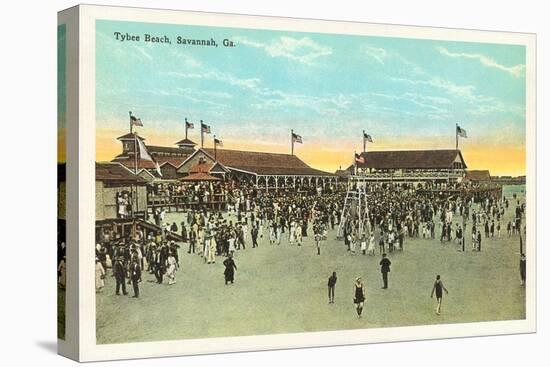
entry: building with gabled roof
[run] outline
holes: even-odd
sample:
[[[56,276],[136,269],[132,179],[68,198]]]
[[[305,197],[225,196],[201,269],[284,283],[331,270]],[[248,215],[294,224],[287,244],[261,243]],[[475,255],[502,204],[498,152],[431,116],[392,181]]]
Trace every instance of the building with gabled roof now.
[[[413,150],[391,151],[373,151],[361,153],[355,164],[356,173],[367,180],[384,181],[401,181],[406,182],[439,181],[443,182],[460,181],[464,178],[467,166],[460,150],[452,149],[449,150],[443,149],[437,150]]]
[[[158,179],[178,179],[176,168],[188,158],[194,151],[195,143],[188,139],[184,139],[176,143],[177,147],[171,147],[151,145],[145,144],[145,139],[136,133],[129,133],[117,138],[122,144],[122,153],[116,156],[112,161],[120,163],[131,170],[135,170],[136,162],[135,155],[136,153],[135,140],[139,138],[145,145],[150,155],[158,162],[162,176],[158,174],[155,163],[149,160],[141,159],[138,152],[137,167],[138,170],[145,169]]]
[[[271,188],[275,189],[305,185],[323,185],[337,182],[337,175],[312,168],[295,155],[277,153],[259,152],[222,149],[200,148],[178,167],[178,173],[183,175],[188,174],[190,169],[202,160],[211,165],[210,174],[216,175],[216,169],[223,170],[230,172],[232,177],[252,183],[258,187],[267,189]]]

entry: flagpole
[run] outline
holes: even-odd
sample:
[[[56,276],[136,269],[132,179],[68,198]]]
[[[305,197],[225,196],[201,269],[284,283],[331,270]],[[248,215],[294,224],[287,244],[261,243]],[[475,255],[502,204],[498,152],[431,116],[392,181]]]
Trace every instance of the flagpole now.
[[[354,150],[353,162],[354,166],[354,175],[357,175],[357,164],[356,151]]]
[[[185,119],[185,139],[189,138],[188,137],[188,122],[186,117]]]
[[[201,150],[203,147],[204,134],[203,125],[203,120],[200,120],[201,128],[200,126],[201,132]]]
[[[138,165],[137,156],[137,143],[138,145],[137,138],[137,134],[134,134],[134,158],[135,170],[135,174],[136,176],[138,172],[137,163]]]
[[[366,143],[365,134],[365,130],[363,130],[363,152],[366,152]]]
[[[291,129],[291,155],[294,155],[293,150],[294,152],[294,139],[293,134],[294,136],[293,129]]]
[[[130,133],[134,132],[133,131],[133,126],[131,116],[132,116],[132,112],[130,110],[129,112],[130,120],[129,118],[130,126]]]
[[[213,136],[214,140],[214,156],[216,162],[217,160],[217,150],[216,137],[215,135]]]
[[[458,150],[458,124],[457,122],[455,129],[456,146],[456,150]]]

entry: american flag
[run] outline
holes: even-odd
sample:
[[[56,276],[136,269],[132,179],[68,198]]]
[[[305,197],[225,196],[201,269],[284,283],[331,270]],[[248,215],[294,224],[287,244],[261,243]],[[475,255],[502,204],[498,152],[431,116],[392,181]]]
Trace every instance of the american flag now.
[[[467,138],[467,134],[466,130],[461,128],[461,127],[457,125],[456,127],[456,131],[457,135],[463,138]]]
[[[373,142],[372,138],[369,134],[365,133],[364,134],[364,139],[367,141],[372,143]]]
[[[303,144],[303,140],[301,136],[302,135],[295,134],[297,133],[292,133],[292,138],[293,142],[299,143]]]
[[[194,123],[190,122],[187,121],[187,117],[185,120],[186,128],[189,129],[194,129]]]
[[[214,138],[214,143],[215,145],[223,147],[223,143],[220,139],[216,138]]]
[[[209,134],[211,133],[211,129],[210,126],[205,124],[201,121],[201,132]]]
[[[364,155],[362,155],[355,153],[355,162],[358,163],[364,164],[365,163],[365,159]]]
[[[130,115],[130,121],[132,126],[143,126],[143,124],[140,118],[138,118],[132,115]]]

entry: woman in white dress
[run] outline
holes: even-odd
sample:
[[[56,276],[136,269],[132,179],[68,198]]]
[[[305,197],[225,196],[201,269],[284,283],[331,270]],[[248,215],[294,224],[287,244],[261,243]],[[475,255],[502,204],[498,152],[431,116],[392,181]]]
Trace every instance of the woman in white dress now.
[[[374,256],[375,254],[375,238],[374,233],[371,233],[369,240],[369,242],[367,252],[369,255]]]
[[[356,251],[357,235],[354,233],[351,234],[350,248],[351,254],[354,255],[356,254]]]
[[[176,279],[177,263],[176,259],[172,251],[170,253],[167,260],[168,264],[167,275],[169,279],[168,285],[172,285],[176,283]]]
[[[290,224],[289,235],[289,241],[290,245],[293,245],[295,240],[295,231],[296,225],[294,220],[292,219]]]
[[[95,280],[96,292],[101,292],[105,286],[105,280],[104,282],[105,276],[105,271],[99,259],[97,258],[96,257],[95,264]]]
[[[235,244],[235,239],[236,241],[235,235],[236,234],[232,231],[228,240],[229,246],[228,245],[229,254],[232,255],[233,255],[236,249]]]
[[[117,192],[116,201],[118,208],[118,214],[120,218],[124,218],[126,210],[123,197],[122,198],[122,194],[118,193]]]
[[[363,255],[366,255],[367,245],[367,240],[365,235],[363,234],[362,238],[361,239],[361,251]]]
[[[213,233],[209,241],[209,246],[208,251],[207,262],[208,264],[215,263],[215,259],[216,247],[217,243],[216,242]]]
[[[302,245],[302,233],[300,229],[296,230],[296,227],[295,230],[295,236],[297,245],[300,246]]]

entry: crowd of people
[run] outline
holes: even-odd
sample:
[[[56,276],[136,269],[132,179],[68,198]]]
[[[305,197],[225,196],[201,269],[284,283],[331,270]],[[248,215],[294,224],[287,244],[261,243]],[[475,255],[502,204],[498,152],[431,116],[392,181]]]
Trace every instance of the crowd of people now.
[[[169,285],[176,284],[176,274],[180,266],[178,249],[181,244],[182,250],[200,257],[205,264],[214,264],[223,258],[225,284],[233,284],[237,266],[235,260],[236,252],[267,245],[272,246],[302,246],[306,238],[311,238],[317,255],[321,255],[322,244],[330,232],[340,227],[345,248],[352,255],[360,254],[374,256],[377,251],[383,258],[381,263],[384,288],[388,287],[389,260],[386,254],[405,250],[407,238],[436,239],[443,244],[454,243],[464,251],[467,238],[466,231],[471,228],[472,250],[481,251],[483,238],[499,237],[505,225],[508,237],[522,234],[522,219],[525,213],[525,204],[514,198],[502,197],[489,190],[481,195],[450,195],[409,184],[369,184],[365,187],[366,203],[360,210],[345,207],[346,190],[331,187],[320,192],[314,188],[308,190],[270,192],[260,191],[250,184],[228,181],[190,185],[157,185],[153,190],[154,195],[174,196],[191,195],[194,201],[206,203],[215,195],[221,195],[225,201],[219,208],[203,205],[187,209],[179,223],[166,221],[166,214],[163,210],[153,211],[153,220],[162,230],[147,233],[138,226],[131,237],[120,238],[114,233],[101,233],[96,250],[96,271],[98,292],[103,288],[107,269],[107,256],[111,261],[112,276],[116,279],[115,294],[127,294],[126,284],[132,284],[135,297],[139,297],[139,286],[144,272],[154,275],[156,283],[161,284],[167,276]],[[514,218],[504,225],[504,212],[512,205],[516,206]],[[329,303],[334,303],[335,272],[329,283]],[[169,233],[176,233],[183,239],[179,245],[167,239]],[[361,317],[362,301],[357,303],[356,310]],[[441,285],[436,282],[435,288],[439,300]],[[358,277],[357,289],[362,289],[362,280]],[[362,300],[357,290],[356,300]],[[355,189],[364,189],[357,185]],[[357,213],[363,213],[362,219]]]
[[[345,244],[350,252],[355,253],[359,242],[362,254],[375,255],[375,242],[378,241],[379,253],[390,252],[397,250],[403,251],[406,238],[438,239],[442,243],[457,243],[464,249],[468,224],[471,223],[472,249],[481,252],[482,230],[486,237],[500,237],[505,210],[510,206],[510,199],[488,191],[475,199],[471,196],[449,196],[439,192],[419,192],[417,187],[409,184],[370,184],[367,188],[367,200],[361,211],[355,209],[355,213],[348,209],[343,231]],[[508,236],[519,235],[526,204],[516,201],[515,217],[506,223]],[[367,213],[361,226],[358,212]],[[513,200],[517,200],[514,194]]]

